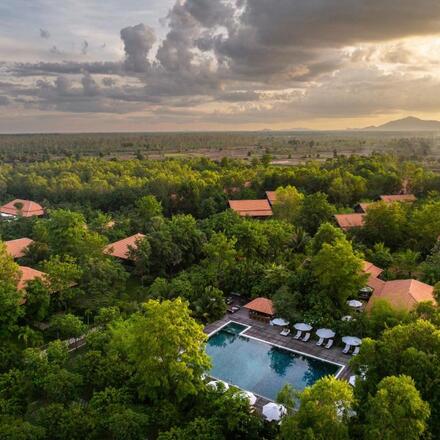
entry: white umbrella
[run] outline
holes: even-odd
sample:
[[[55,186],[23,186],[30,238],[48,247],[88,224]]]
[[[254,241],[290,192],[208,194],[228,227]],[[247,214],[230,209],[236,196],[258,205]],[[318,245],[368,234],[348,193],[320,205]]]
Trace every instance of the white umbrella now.
[[[321,328],[317,330],[316,333],[318,336],[319,337],[325,339],[333,338],[335,336],[335,332],[333,330],[325,328]]]
[[[278,326],[285,326],[289,325],[289,321],[286,320],[281,318],[276,318],[271,321],[272,326],[273,325]]]
[[[267,421],[278,421],[285,415],[287,411],[285,407],[283,405],[272,402],[269,403],[265,405],[264,405],[262,409],[262,413],[264,417]]]
[[[350,315],[346,315],[342,317],[341,320],[344,321],[350,321],[354,318]]]
[[[213,388],[217,390],[223,386],[224,390],[227,390],[229,387],[228,383],[225,382],[220,380],[213,380],[208,383],[207,386]]]
[[[348,306],[354,308],[361,308],[363,304],[360,301],[356,300],[351,300],[347,301]]]
[[[299,331],[304,331],[306,332],[311,330],[312,328],[312,326],[308,324],[304,323],[296,323],[294,326],[295,329]]]
[[[256,401],[257,401],[257,397],[252,392],[243,390],[241,394],[246,398],[248,399],[249,403],[251,406],[255,405]]]
[[[362,340],[360,338],[352,336],[346,336],[342,338],[342,341],[346,344],[352,346],[359,346],[362,344]]]

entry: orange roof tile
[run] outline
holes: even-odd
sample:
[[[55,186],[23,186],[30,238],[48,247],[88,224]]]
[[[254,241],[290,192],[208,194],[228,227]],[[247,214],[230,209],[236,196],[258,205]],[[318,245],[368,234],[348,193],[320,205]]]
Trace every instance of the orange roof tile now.
[[[383,271],[384,270],[376,266],[372,263],[368,261],[363,261],[363,271],[367,273],[376,278],[380,276],[380,275]]]
[[[273,302],[269,299],[263,297],[259,297],[251,301],[244,306],[244,308],[260,313],[272,316],[274,315],[274,311]]]
[[[344,230],[348,230],[353,228],[362,227],[364,223],[364,218],[365,214],[353,213],[349,213],[351,214],[339,214],[335,215],[335,218],[340,228]]]
[[[23,257],[28,246],[33,243],[33,240],[32,240],[28,238],[21,238],[19,239],[7,241],[5,243],[7,251],[14,259]]]
[[[45,273],[26,266],[20,266],[20,270],[21,274],[17,287],[18,290],[22,290],[25,289],[28,282],[33,280],[37,278],[43,278],[47,275]]]
[[[277,200],[276,191],[266,191],[265,193],[268,200],[271,205],[273,205],[276,200]]]
[[[266,199],[260,200],[228,200],[230,208],[236,212],[241,216],[259,217],[263,217],[272,216],[272,210],[269,203]]]
[[[397,195],[382,195],[378,198],[383,201],[387,203],[398,202],[412,202],[416,201],[416,199],[415,195],[411,194],[399,194]]]
[[[41,205],[37,203],[32,201],[19,199],[16,199],[0,207],[0,213],[9,216],[20,216],[24,217],[41,216],[45,214],[44,210]],[[21,204],[23,208],[19,209],[17,208],[16,204]]]
[[[408,310],[412,310],[419,302],[429,301],[435,303],[435,299],[433,295],[434,287],[414,279],[407,279],[405,280],[396,280],[384,282],[381,289],[374,290],[373,294],[370,298],[368,305],[369,309],[376,299],[383,299],[389,302],[393,307]]]
[[[132,236],[125,238],[114,243],[108,245],[104,248],[104,252],[112,256],[122,259],[129,260],[129,256],[130,248],[136,249],[137,242],[145,237],[145,235],[139,233]]]

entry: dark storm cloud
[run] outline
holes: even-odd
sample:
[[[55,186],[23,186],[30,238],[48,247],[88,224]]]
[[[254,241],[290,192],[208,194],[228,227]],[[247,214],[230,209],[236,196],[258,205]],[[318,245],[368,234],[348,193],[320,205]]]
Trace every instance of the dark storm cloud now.
[[[112,74],[116,75],[122,73],[122,63],[114,62],[97,62],[87,63],[71,61],[64,61],[66,62],[56,63],[43,62],[37,63],[17,63],[12,66],[10,70],[14,76],[30,76],[47,75],[70,74],[80,74],[86,71],[92,74]]]
[[[126,71],[138,72],[140,73],[145,72],[149,64],[147,57],[156,39],[154,32],[151,28],[141,23],[137,25],[127,27],[121,30],[120,33],[121,38],[124,44],[124,50],[126,55],[125,62]]]

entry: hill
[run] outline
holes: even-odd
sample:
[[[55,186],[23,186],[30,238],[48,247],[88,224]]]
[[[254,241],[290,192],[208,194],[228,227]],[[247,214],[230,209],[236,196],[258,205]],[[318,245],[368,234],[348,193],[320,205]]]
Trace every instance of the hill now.
[[[379,126],[373,126],[364,128],[364,130],[373,131],[440,131],[440,121],[432,120],[424,120],[414,117],[410,116],[402,119],[391,121]]]

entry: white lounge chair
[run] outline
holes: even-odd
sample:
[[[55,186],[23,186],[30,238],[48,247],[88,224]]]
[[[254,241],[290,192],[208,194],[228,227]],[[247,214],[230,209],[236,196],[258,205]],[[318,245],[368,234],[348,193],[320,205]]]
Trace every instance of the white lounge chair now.
[[[351,346],[347,344],[346,344],[343,350],[341,351],[345,354],[349,354],[348,353],[350,350]]]
[[[329,339],[327,342],[327,344],[325,346],[326,349],[330,349],[332,346],[334,342],[334,340],[333,339]]]
[[[284,328],[280,333],[280,335],[284,336],[288,336],[290,333],[290,329],[286,328]]]
[[[302,339],[303,342],[306,342],[310,339],[311,333],[306,333]]]
[[[356,346],[353,351],[352,355],[355,356],[359,354],[360,348],[359,346]]]
[[[302,334],[302,331],[300,331],[298,330],[296,334],[295,334],[293,338],[298,340],[298,338],[299,340]]]
[[[321,336],[318,341],[316,343],[317,346],[321,346],[324,342],[324,340]]]

